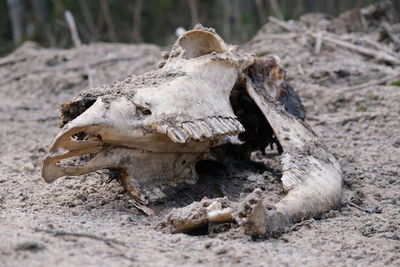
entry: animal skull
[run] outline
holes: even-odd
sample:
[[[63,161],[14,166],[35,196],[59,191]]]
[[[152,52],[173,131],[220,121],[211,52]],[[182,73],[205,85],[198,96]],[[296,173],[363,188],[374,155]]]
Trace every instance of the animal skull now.
[[[63,127],[52,143],[42,166],[42,175],[46,182],[51,182],[62,176],[80,175],[102,169],[107,169],[119,179],[138,207],[148,214],[153,214],[146,204],[165,196],[165,189],[184,183],[197,183],[196,163],[202,160],[213,158],[209,149],[231,143],[237,136],[241,141],[239,147],[246,153],[260,149],[264,150],[267,145],[276,143],[283,152],[281,159],[283,169],[282,184],[288,192],[287,196],[276,204],[274,211],[264,211],[260,190],[253,193],[257,200],[253,202],[251,212],[244,216],[240,205],[232,204],[228,207],[220,204],[219,200],[209,200],[199,206],[209,210],[211,205],[212,216],[205,216],[202,222],[235,220],[246,228],[250,234],[264,234],[289,223],[316,216],[340,205],[342,189],[340,167],[334,156],[328,152],[309,127],[303,121],[303,110],[296,94],[284,81],[285,75],[277,57],[257,58],[253,55],[243,55],[238,53],[235,47],[228,45],[212,30],[199,25],[178,39],[157,70],[83,92],[73,101],[62,105],[62,119]],[[199,225],[193,222],[193,216],[182,216],[182,210],[174,210],[163,223],[174,232],[183,232]],[[251,111],[247,110],[243,99],[248,99],[260,115],[254,127],[240,119]],[[196,209],[186,208],[192,215],[198,211],[198,203]]]

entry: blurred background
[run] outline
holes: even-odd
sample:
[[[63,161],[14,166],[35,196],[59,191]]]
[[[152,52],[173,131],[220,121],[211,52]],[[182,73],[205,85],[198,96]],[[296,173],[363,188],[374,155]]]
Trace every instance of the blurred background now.
[[[69,29],[64,16],[66,10],[70,11],[75,19],[80,38],[83,43],[100,42],[153,43],[163,46],[170,44],[176,37],[176,30],[180,27],[189,29],[199,22],[206,26],[215,28],[219,34],[229,42],[234,43],[242,43],[250,39],[271,15],[285,20],[296,19],[303,14],[313,12],[323,12],[334,16],[344,11],[374,3],[380,0],[238,0],[1,0],[0,5],[0,56],[5,55],[26,40],[32,40],[46,47],[52,46],[67,48],[73,46]],[[400,0],[392,0],[396,9],[400,10]]]

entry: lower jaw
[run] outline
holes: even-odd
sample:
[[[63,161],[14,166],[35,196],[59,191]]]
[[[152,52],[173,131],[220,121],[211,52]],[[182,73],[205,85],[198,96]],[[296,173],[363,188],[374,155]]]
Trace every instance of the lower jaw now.
[[[110,173],[119,179],[132,198],[144,205],[165,197],[165,189],[177,186],[184,183],[191,184],[196,183],[198,176],[195,167],[197,162],[207,157],[205,153],[166,153],[154,152],[125,148],[110,148],[103,149],[82,166],[83,168],[88,167],[89,172],[101,169],[108,169]]]

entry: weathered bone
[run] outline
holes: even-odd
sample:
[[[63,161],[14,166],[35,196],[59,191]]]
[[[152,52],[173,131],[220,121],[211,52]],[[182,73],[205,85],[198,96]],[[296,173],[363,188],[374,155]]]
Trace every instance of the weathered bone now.
[[[161,69],[106,86],[83,92],[79,98],[63,106],[68,111],[83,103],[94,102],[89,108],[63,116],[64,127],[54,140],[43,163],[42,175],[48,183],[67,175],[79,175],[101,169],[108,169],[116,175],[134,201],[135,205],[149,215],[154,214],[146,205],[164,195],[163,190],[184,183],[196,183],[197,174],[195,166],[197,162],[208,157],[209,149],[238,138],[236,136],[246,130],[236,116],[230,101],[231,92],[235,86],[241,85],[268,121],[284,152],[281,157],[283,169],[282,183],[288,194],[271,209],[265,209],[263,202],[263,193],[258,189],[239,205],[225,200],[204,200],[181,209],[175,209],[162,224],[173,232],[185,232],[212,222],[236,221],[250,235],[262,235],[282,231],[288,224],[318,215],[339,205],[342,191],[340,166],[334,156],[328,152],[312,131],[302,120],[291,115],[278,103],[285,95],[285,73],[279,64],[278,58],[257,59],[251,55],[239,55],[234,47],[228,45],[212,30],[198,26],[193,30],[188,32],[178,39]],[[235,143],[246,145],[246,140],[239,140]],[[71,157],[81,157],[74,162]]]
[[[50,152],[43,162],[42,175],[48,183],[59,177],[67,175],[79,175],[105,168],[118,169],[118,176],[131,196],[140,204],[147,204],[142,195],[147,194],[149,199],[155,199],[151,192],[153,186],[169,187],[182,182],[192,183],[197,177],[194,166],[196,162],[202,159],[210,147],[220,144],[225,136],[238,134],[244,130],[239,121],[235,121],[235,116],[229,101],[230,90],[240,75],[239,70],[246,68],[251,62],[251,57],[238,55],[215,33],[202,29],[195,29],[182,36],[175,44],[166,63],[162,69],[122,82],[116,82],[110,87],[105,86],[94,90],[92,95],[85,95],[66,105],[67,109],[90,97],[95,99],[94,104],[65,125],[50,147]],[[85,156],[92,159],[81,163],[78,167],[63,160],[74,156]],[[222,121],[234,120],[235,128]],[[83,135],[86,140],[78,140],[76,136]],[[141,170],[133,170],[134,165]],[[123,178],[132,176],[132,179]]]
[[[281,158],[283,173],[281,178],[284,188],[289,192],[283,199],[273,205],[273,209],[266,209],[263,204],[261,190],[256,190],[241,203],[235,212],[232,208],[232,213],[225,222],[231,221],[234,217],[239,225],[243,226],[248,234],[257,235],[273,234],[285,231],[290,224],[319,215],[341,205],[342,193],[342,179],[340,166],[336,158],[328,151],[315,134],[302,120],[293,116],[282,110],[281,106],[273,101],[279,94],[284,77],[281,73],[279,64],[272,58],[272,62],[263,63],[263,60],[256,60],[253,69],[249,69],[248,73],[245,78],[247,92],[264,114],[283,148],[284,152]],[[174,221],[170,221],[170,226],[174,232],[179,231]],[[174,218],[174,213],[182,215],[181,211],[173,210],[167,218]],[[184,213],[193,215],[198,210],[191,210],[187,208]],[[203,225],[210,220],[204,218]],[[259,64],[263,65],[262,69],[257,68]],[[264,69],[267,64],[268,68]]]
[[[268,86],[261,87],[260,84],[254,84],[248,77],[247,82],[247,91],[268,120],[284,151],[281,159],[283,174],[281,180],[285,189],[288,190],[288,194],[281,200],[275,204],[275,210],[267,213],[268,218],[267,223],[271,225],[265,225],[270,232],[280,231],[284,225],[281,222],[287,222],[287,226],[291,223],[317,216],[334,208],[340,206],[342,198],[342,175],[340,166],[335,156],[328,152],[326,148],[311,129],[301,120],[282,111],[280,107],[271,100],[268,95]]]
[[[209,223],[215,223],[230,222],[234,221],[234,210],[236,210],[236,203],[231,202],[226,198],[219,198],[210,200],[206,198],[199,202],[195,202],[185,207],[178,209],[173,209],[157,227],[160,230],[173,233],[183,233],[205,226]]]

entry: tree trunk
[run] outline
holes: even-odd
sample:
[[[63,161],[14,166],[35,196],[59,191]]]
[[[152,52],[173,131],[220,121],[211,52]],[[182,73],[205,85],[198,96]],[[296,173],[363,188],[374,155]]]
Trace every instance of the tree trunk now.
[[[189,7],[191,16],[192,27],[194,27],[198,22],[199,24],[199,18],[198,11],[197,0],[189,0],[188,3],[189,3]]]
[[[35,16],[35,21],[36,25],[35,30],[35,34],[36,36],[40,35],[44,37],[47,41],[47,43],[51,46],[55,46],[56,42],[54,37],[52,33],[48,21],[49,23],[49,4],[48,0],[34,0],[36,1],[31,1],[33,9]]]
[[[8,0],[9,15],[11,19],[12,32],[13,36],[13,40],[15,45],[19,45],[22,41],[25,32],[26,20],[25,21],[26,7],[24,1],[25,0]]]
[[[265,9],[264,2],[263,0],[255,0],[255,2],[257,6],[257,10],[259,17],[259,18],[261,25],[264,25],[266,22],[267,21]]]
[[[87,40],[90,41],[97,41],[98,35],[98,30],[96,26],[92,15],[87,4],[87,1],[85,0],[79,0],[79,2],[80,8],[84,17],[84,19],[91,33],[91,40]]]
[[[109,39],[113,42],[117,42],[117,38],[115,29],[111,13],[109,7],[109,1],[107,0],[101,0],[100,3],[101,9],[103,13],[107,27]]]
[[[134,42],[138,43],[143,41],[143,39],[141,33],[141,15],[143,8],[143,0],[136,0],[136,2],[133,8],[133,29],[132,36],[133,42]]]
[[[283,18],[283,16],[278,3],[276,0],[270,0],[270,4],[271,8],[273,11],[274,15],[278,18],[282,20]]]

